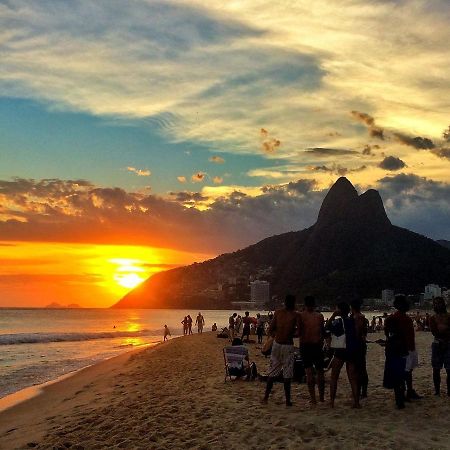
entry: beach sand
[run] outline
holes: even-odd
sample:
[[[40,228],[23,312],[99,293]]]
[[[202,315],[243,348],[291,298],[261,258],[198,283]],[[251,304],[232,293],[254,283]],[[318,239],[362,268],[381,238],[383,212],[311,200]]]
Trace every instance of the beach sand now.
[[[277,383],[267,406],[260,403],[265,386],[262,382],[224,381],[223,348],[228,342],[209,333],[175,339],[155,347],[125,354],[83,370],[64,380],[46,387],[41,395],[0,413],[0,449],[31,448],[109,449],[114,448],[159,449],[241,449],[322,449],[370,448],[375,449],[450,449],[450,399],[445,396],[434,397],[429,362],[430,333],[416,333],[421,365],[414,373],[415,387],[425,398],[410,404],[402,411],[395,410],[392,392],[381,387],[384,358],[384,349],[377,344],[368,344],[369,398],[362,401],[363,409],[354,411],[350,407],[350,390],[345,371],[341,373],[335,410],[331,410],[327,403],[313,407],[309,405],[306,384],[293,384],[293,408],[285,408],[282,384]],[[260,354],[260,345],[249,344],[250,353],[260,372],[264,371],[269,361]],[[372,333],[368,338],[374,340],[383,336]],[[327,373],[327,399],[329,393]]]

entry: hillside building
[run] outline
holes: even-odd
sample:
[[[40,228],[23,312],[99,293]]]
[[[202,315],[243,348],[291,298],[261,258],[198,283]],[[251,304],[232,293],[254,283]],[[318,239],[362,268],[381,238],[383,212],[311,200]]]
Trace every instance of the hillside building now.
[[[440,287],[438,285],[434,284],[430,284],[426,286],[425,285],[424,299],[425,301],[435,299],[433,298],[438,297],[442,296],[442,291]]]

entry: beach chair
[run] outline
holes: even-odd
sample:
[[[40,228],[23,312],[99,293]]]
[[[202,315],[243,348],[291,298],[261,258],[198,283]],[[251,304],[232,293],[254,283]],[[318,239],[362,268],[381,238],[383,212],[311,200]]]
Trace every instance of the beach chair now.
[[[240,346],[229,346],[224,348],[223,352],[225,368],[225,383],[228,377],[232,382],[233,378],[235,379],[240,378],[246,376],[248,377],[251,372],[251,368],[250,363],[247,357],[248,353],[247,349],[243,346],[239,345]]]

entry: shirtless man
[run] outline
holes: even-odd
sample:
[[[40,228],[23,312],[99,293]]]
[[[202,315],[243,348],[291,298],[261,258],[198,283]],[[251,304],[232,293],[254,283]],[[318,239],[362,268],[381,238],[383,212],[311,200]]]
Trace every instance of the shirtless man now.
[[[300,352],[306,373],[307,381],[311,402],[314,406],[316,403],[314,368],[316,369],[320,403],[324,401],[324,357],[323,352],[324,330],[324,318],[322,314],[315,311],[315,299],[311,296],[307,296],[304,301],[305,305],[304,311],[299,314],[299,324]]]
[[[293,339],[298,322],[298,315],[295,309],[295,296],[291,295],[287,295],[285,299],[285,308],[276,311],[269,327],[268,334],[274,338],[271,355],[270,364],[266,388],[263,403],[267,404],[269,396],[274,384],[274,378],[278,376],[283,372],[285,398],[286,400],[286,406],[292,406],[291,397],[291,381],[293,377],[294,365],[294,350]]]
[[[435,339],[432,345],[432,355],[431,359],[433,370],[433,379],[435,390],[435,395],[440,395],[440,391],[441,379],[440,372],[443,366],[445,368],[447,375],[447,394],[450,398],[450,315],[447,311],[445,300],[441,297],[435,297],[433,304],[435,314],[429,319],[430,329]]]
[[[196,320],[195,324],[196,324],[198,329],[198,333],[202,333],[205,322],[204,318],[200,312],[199,312],[197,317]]]

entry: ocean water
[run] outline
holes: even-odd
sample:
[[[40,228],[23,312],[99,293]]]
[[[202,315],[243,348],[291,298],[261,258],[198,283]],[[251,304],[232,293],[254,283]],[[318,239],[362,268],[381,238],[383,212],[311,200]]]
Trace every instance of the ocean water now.
[[[173,337],[183,335],[181,321],[189,313],[195,322],[198,311],[188,310],[123,310],[101,309],[10,309],[0,308],[0,398],[29,386],[44,383],[73,371],[140,346],[154,345],[162,341],[163,328],[166,323]],[[219,328],[227,325],[230,311],[201,311],[205,319],[205,331],[210,330],[213,323],[217,323]]]

